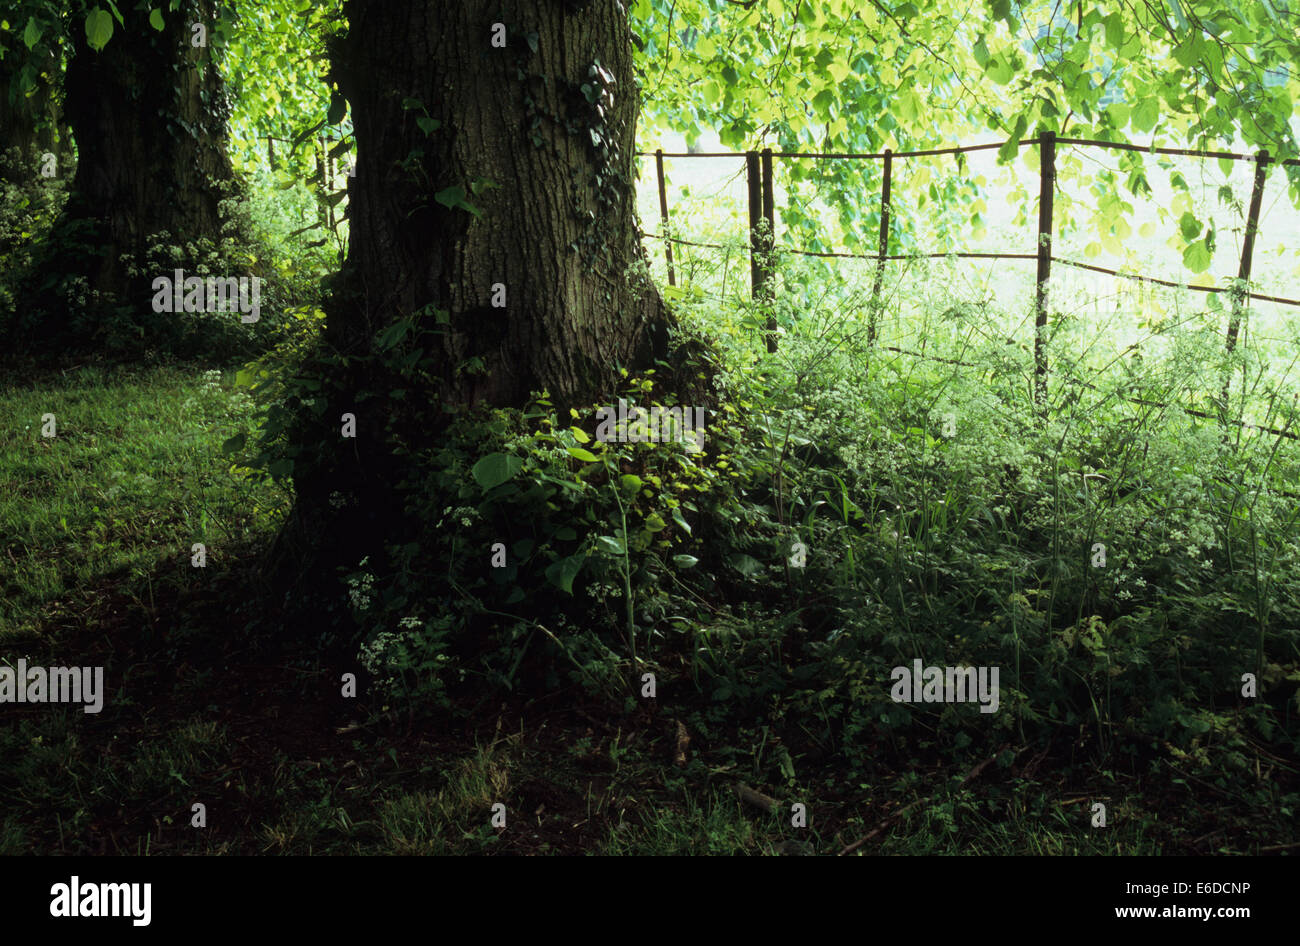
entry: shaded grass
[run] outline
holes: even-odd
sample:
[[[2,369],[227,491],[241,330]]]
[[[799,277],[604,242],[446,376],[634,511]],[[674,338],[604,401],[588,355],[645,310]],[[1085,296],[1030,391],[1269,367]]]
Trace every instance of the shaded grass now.
[[[18,382],[15,371],[0,379],[0,562],[4,563],[0,600],[0,631],[29,630],[62,600],[113,575],[143,578],[146,597],[152,597],[156,566],[167,561],[172,567],[161,572],[166,580],[190,580],[192,544],[204,543],[210,560],[219,560],[231,543],[271,533],[287,499],[280,491],[248,482],[220,459],[219,446],[251,408],[216,370],[199,376],[178,367],[105,368],[92,365],[65,372],[49,371],[38,385]]]
[[[867,770],[852,770],[795,730],[743,720],[691,686],[687,671],[662,677],[659,701],[603,705],[569,689],[537,702],[509,698],[491,713],[455,723],[450,716],[393,722],[366,698],[343,700],[337,684],[352,658],[303,646],[258,589],[258,558],[285,498],[232,473],[219,448],[243,410],[225,380],[172,368],[110,371],[92,367],[26,384],[5,378],[0,395],[6,426],[0,459],[0,532],[4,537],[0,656],[105,666],[109,698],[98,716],[75,707],[5,706],[0,721],[0,854],[274,853],[279,854],[833,854],[868,834],[859,854],[1107,854],[1249,852],[1295,833],[1249,804],[1231,804],[1191,781],[1099,771],[1074,761],[1087,737],[1064,736],[1035,759],[1027,747],[973,747],[959,771],[947,749],[883,746]],[[732,790],[742,780],[782,800],[770,815],[743,804]],[[60,435],[47,443],[38,430],[42,413],[55,412]],[[209,568],[190,568],[189,545],[209,544]],[[681,765],[674,764],[680,723],[695,741]],[[790,803],[807,805],[807,828],[791,826]],[[991,752],[999,758],[967,782],[969,767]],[[1096,802],[1107,805],[1107,828],[1091,826]],[[192,827],[194,804],[205,805],[206,827]],[[497,803],[505,805],[505,828],[490,821]]]

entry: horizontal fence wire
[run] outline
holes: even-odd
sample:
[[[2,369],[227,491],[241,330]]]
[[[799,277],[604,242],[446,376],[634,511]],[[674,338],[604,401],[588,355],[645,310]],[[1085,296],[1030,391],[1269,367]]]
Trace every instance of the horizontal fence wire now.
[[[1036,138],[1015,141],[1017,147],[1038,145],[1043,153],[1040,171],[1039,249],[1037,253],[969,252],[965,251],[895,254],[887,253],[891,166],[893,158],[921,157],[1004,149],[1010,142],[900,152],[858,153],[821,153],[760,151],[734,152],[636,152],[642,156],[655,155],[664,233],[643,232],[642,236],[665,241],[666,253],[673,244],[728,251],[739,247],[667,236],[668,218],[663,158],[745,158],[750,192],[751,237],[749,250],[754,271],[753,297],[769,295],[775,257],[784,254],[833,259],[858,259],[877,262],[877,290],[885,261],[946,258],[1037,261],[1037,330],[1047,324],[1046,292],[1051,280],[1050,268],[1053,263],[1116,277],[1167,287],[1209,293],[1228,293],[1232,295],[1233,317],[1228,336],[1228,349],[1231,353],[1244,307],[1254,300],[1299,307],[1300,300],[1250,292],[1250,263],[1266,169],[1269,165],[1300,166],[1300,159],[1277,160],[1264,151],[1253,155],[1222,151],[1169,148],[1094,139],[1060,138],[1050,131]],[[1237,278],[1227,287],[1197,285],[1121,271],[1057,256],[1051,253],[1052,197],[1055,186],[1055,158],[1057,145],[1106,148],[1142,153],[1253,162],[1255,166],[1255,180],[1247,226],[1247,237]],[[775,223],[770,194],[772,182],[771,160],[775,158],[883,160],[882,221],[879,253],[818,251],[772,244]],[[1282,429],[1227,418],[1183,405],[1117,394],[1125,402],[1164,410],[1176,406],[1190,416],[1222,422],[1292,440],[1300,440],[1289,423]],[[1037,333],[1034,352],[1035,376],[1035,403],[1045,411],[1047,354]],[[879,346],[885,351],[963,367],[980,367],[974,363],[893,346]],[[1100,391],[1096,385],[1080,379],[1067,379],[1068,383]],[[769,319],[768,353],[777,350]],[[763,237],[755,227],[761,218],[770,228]],[[874,338],[874,320],[869,327],[869,338]]]
[[[968,252],[898,254],[883,255],[877,254],[803,250],[785,246],[776,248],[776,252],[820,258],[844,258],[874,261],[897,261],[913,259],[936,259],[949,258],[1037,260],[1036,254]],[[1182,283],[1139,274],[1123,272],[1108,268],[1079,262],[1053,255],[1052,262],[1068,266],[1141,282],[1155,284],[1170,288],[1211,293],[1232,293],[1233,287],[1216,287]],[[643,236],[683,245],[722,250],[733,248],[720,244],[691,241],[646,231]],[[1245,297],[1253,301],[1264,301],[1284,305],[1300,307],[1300,300],[1246,291]]]
[[[883,160],[886,156],[887,152],[869,153],[837,152],[819,153],[772,151],[772,157],[791,158],[867,160]],[[907,152],[888,152],[894,158],[933,156],[948,154],[956,154],[999,149],[1006,143],[990,143],[986,144],[922,150]],[[638,156],[653,156],[659,154],[666,158],[744,158],[748,152],[653,152],[637,151]],[[1035,145],[1039,143],[1039,138],[1019,140],[1019,146]]]
[[[1001,149],[1006,143],[989,143],[977,145],[910,151],[861,153],[851,152],[795,152],[773,151],[772,157],[842,160],[882,160],[889,154],[894,158],[923,157]],[[1239,161],[1258,161],[1260,156],[1233,152],[1161,147],[1095,139],[1067,138],[1060,137],[1055,139],[1059,145],[1091,146],[1143,153],[1204,158],[1222,158]],[[637,151],[638,156],[651,156],[659,154],[666,158],[744,158],[747,152],[671,152]],[[1269,157],[1265,163],[1300,167],[1300,159],[1277,160]],[[1041,144],[1041,138],[1021,139],[1017,144],[1021,147]]]

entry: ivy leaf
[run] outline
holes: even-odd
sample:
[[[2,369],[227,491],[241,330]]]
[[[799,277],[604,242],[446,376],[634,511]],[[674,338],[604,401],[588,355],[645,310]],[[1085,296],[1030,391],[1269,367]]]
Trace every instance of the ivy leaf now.
[[[416,122],[418,126],[427,136],[430,135],[439,128],[441,124],[439,120],[425,116],[416,117]]]
[[[446,207],[454,209],[462,209],[473,214],[477,217],[481,217],[481,211],[466,200],[466,192],[464,188],[459,186],[454,186],[441,190],[433,196],[436,201]]]
[[[332,90],[330,103],[326,119],[326,124],[335,125],[339,123],[343,118],[346,112],[347,104],[346,99],[340,90]]]
[[[97,51],[102,49],[111,38],[114,29],[111,15],[100,7],[96,7],[87,14],[85,21],[85,29],[87,41],[91,48]]]

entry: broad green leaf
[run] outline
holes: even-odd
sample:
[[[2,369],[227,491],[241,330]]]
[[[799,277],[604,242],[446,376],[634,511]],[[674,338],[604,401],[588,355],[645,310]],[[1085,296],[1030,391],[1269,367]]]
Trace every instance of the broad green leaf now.
[[[567,451],[569,455],[584,462],[598,462],[599,458],[594,454],[587,450],[579,447],[568,447]]]
[[[165,24],[160,10],[155,9],[150,12],[149,20],[150,24],[155,30],[160,32],[164,30]]]
[[[546,577],[549,582],[567,593],[572,594],[572,585],[586,558],[585,554],[579,553],[559,560],[548,566],[545,572]]]
[[[568,428],[570,432],[579,443],[586,443],[590,442],[590,436],[581,428],[575,426]]]
[[[1003,52],[991,58],[985,68],[990,78],[999,85],[1007,85],[1014,76],[1014,69],[1007,55]]]
[[[1159,118],[1160,102],[1154,94],[1147,94],[1136,106],[1133,110],[1131,118],[1133,127],[1136,131],[1144,133],[1149,132],[1154,128]]]
[[[471,470],[471,475],[481,488],[485,491],[507,481],[517,474],[522,467],[523,461],[517,457],[501,453],[494,453],[484,457],[477,462]]]
[[[698,558],[687,554],[678,554],[673,556],[673,561],[679,568],[688,568],[692,567],[698,563]]]
[[[111,38],[114,30],[112,16],[102,8],[96,7],[87,14],[85,21],[85,30],[87,41],[91,48],[97,51],[103,48]]]
[[[1184,251],[1183,256],[1184,265],[1193,273],[1202,273],[1208,269],[1212,260],[1209,250],[1203,241],[1198,241],[1190,244]]]
[[[31,49],[38,43],[43,32],[43,29],[35,17],[29,17],[23,35],[23,41],[27,48]]]
[[[611,536],[599,536],[596,541],[597,547],[601,550],[617,557],[623,557],[626,553],[626,548],[625,544],[621,539]]]
[[[1119,12],[1112,12],[1105,18],[1105,32],[1107,44],[1113,49],[1119,49],[1125,42],[1125,33],[1123,19]]]

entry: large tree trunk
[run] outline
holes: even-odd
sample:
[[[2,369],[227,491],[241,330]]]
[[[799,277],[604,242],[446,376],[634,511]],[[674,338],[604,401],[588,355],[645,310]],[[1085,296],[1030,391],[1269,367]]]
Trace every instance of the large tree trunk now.
[[[213,29],[212,0],[186,0],[176,12],[164,11],[165,29],[157,32],[148,22],[148,11],[121,4],[124,21],[103,49],[92,51],[81,28],[72,31],[73,52],[65,74],[65,113],[78,145],[78,163],[70,194],[51,241],[53,251],[41,267],[45,283],[83,276],[108,306],[126,302],[138,308],[149,305],[151,272],[131,276],[123,257],[140,260],[155,235],[166,232],[171,245],[192,246],[203,240],[220,241],[223,220],[219,202],[229,195],[235,179],[226,151],[229,107],[211,47],[192,44],[194,23]],[[63,335],[60,314],[73,308],[47,299],[42,306],[52,320],[41,326],[42,334],[53,341]],[[182,258],[173,264],[191,271],[198,259]]]
[[[71,131],[64,118],[56,86],[63,72],[60,57],[48,46],[38,46],[26,60],[17,49],[0,60],[0,182],[28,183],[40,176],[45,164],[43,158],[46,153],[55,155],[57,175],[62,176],[72,165]],[[25,70],[34,78],[35,86],[30,95],[23,88],[22,74]]]
[[[350,0],[348,33],[333,52],[333,74],[352,109],[357,151],[356,174],[349,188],[351,222],[349,254],[327,314],[326,343],[367,370],[377,333],[406,316],[432,328],[443,311],[448,322],[433,340],[431,380],[417,395],[448,411],[474,405],[523,406],[531,392],[546,389],[560,408],[609,395],[622,368],[641,369],[666,353],[671,317],[649,280],[636,230],[633,171],[638,98],[625,5],[616,0]],[[391,414],[350,398],[377,378],[333,378],[339,390],[311,438],[324,447],[297,458],[295,527],[312,536],[313,553],[342,547],[355,563],[385,532],[384,517],[398,476],[376,434]],[[338,418],[344,411],[357,414],[357,441],[339,440]],[[353,496],[352,513],[331,511],[326,498],[335,491]],[[460,193],[478,212],[454,205]]]
[[[628,268],[640,255],[634,224],[633,152],[638,100],[626,13],[618,0],[576,3],[553,0],[423,0],[406,3],[354,0],[348,6],[351,27],[334,72],[352,107],[358,152],[356,177],[350,188],[352,240],[341,293],[329,319],[329,339],[344,350],[364,349],[377,330],[430,304],[452,314],[443,349],[439,396],[444,403],[522,404],[530,390],[545,388],[562,400],[593,396],[613,378],[616,364],[645,359],[663,308],[652,285],[628,279]],[[434,195],[459,187],[482,215],[440,203]],[[505,310],[490,306],[496,284],[506,288]],[[505,25],[505,49],[492,46],[495,23]],[[482,359],[482,372],[455,371],[473,358]],[[418,121],[427,116],[441,124],[427,135]]]

